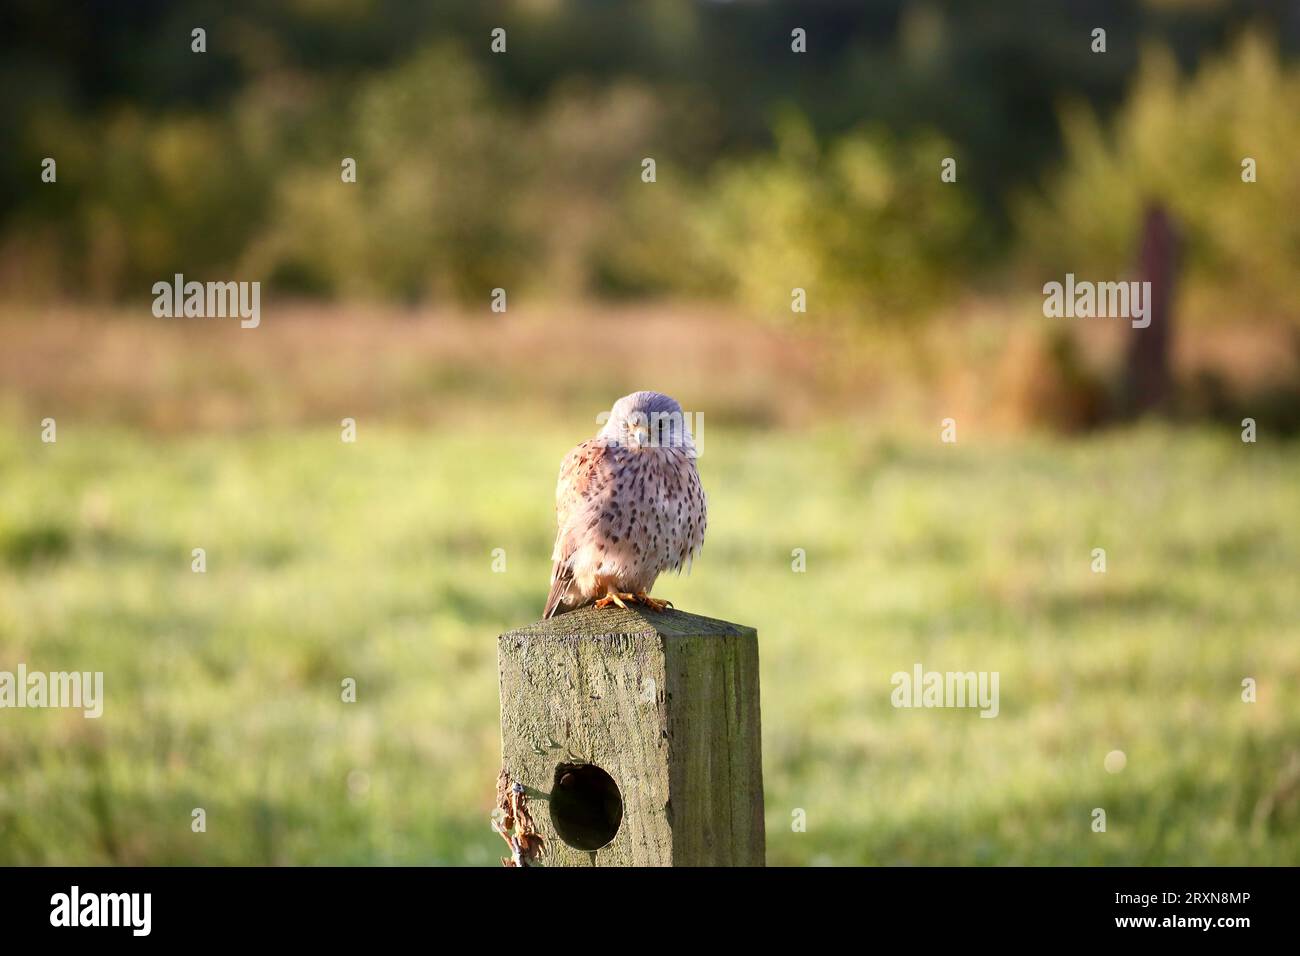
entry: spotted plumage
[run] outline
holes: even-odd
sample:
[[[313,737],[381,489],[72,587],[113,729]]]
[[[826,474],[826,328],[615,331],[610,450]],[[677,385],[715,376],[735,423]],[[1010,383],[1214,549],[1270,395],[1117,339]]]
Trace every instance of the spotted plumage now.
[[[672,397],[644,390],[619,399],[597,436],[576,446],[562,462],[556,493],[557,533],[550,590],[543,614],[545,618],[594,602],[636,595],[652,604],[662,603],[645,599],[661,572],[688,567],[702,546],[707,522],[706,500],[695,465],[696,448],[680,406]]]

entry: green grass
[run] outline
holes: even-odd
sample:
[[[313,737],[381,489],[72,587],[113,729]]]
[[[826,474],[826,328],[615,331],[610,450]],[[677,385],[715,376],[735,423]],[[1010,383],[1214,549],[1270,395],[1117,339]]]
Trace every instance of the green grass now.
[[[684,609],[757,626],[760,634],[769,863],[1298,864],[1300,853],[1300,446],[1241,445],[1235,433],[1141,429],[1084,441],[963,442],[949,447],[830,425],[814,434],[710,429],[700,467],[711,502],[709,541],[691,577],[663,579],[656,591]],[[555,469],[577,434],[385,429],[363,423],[358,444],[341,444],[336,431],[291,431],[170,440],[61,422],[57,445],[10,430],[0,442],[0,669],[104,670],[107,702],[99,721],[64,710],[0,710],[0,864],[336,863],[494,864],[502,845],[488,827],[499,754],[494,635],[538,616],[549,573]],[[890,675],[919,661],[928,669],[1000,671],[1001,714],[892,708]],[[1127,770],[1108,775],[1102,759],[1115,748],[1128,754]],[[1107,548],[1107,574],[1090,572],[1092,548]],[[1258,703],[1240,701],[1242,678],[1258,680]],[[194,547],[207,549],[207,574],[190,572]],[[340,701],[342,678],[357,679],[357,703]],[[190,832],[193,807],[207,810],[207,833]],[[1092,808],[1105,808],[1109,832],[1092,833]],[[807,549],[807,572],[791,571],[791,549]],[[507,572],[492,573],[492,549],[506,549]],[[807,811],[807,832],[791,831],[794,809]]]

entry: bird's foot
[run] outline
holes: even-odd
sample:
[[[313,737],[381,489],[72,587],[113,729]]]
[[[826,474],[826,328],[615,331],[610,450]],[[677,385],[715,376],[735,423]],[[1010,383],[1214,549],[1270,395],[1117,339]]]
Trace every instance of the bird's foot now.
[[[623,592],[615,592],[611,591],[594,603],[595,608],[606,608],[614,605],[627,610],[627,606],[624,601],[637,602],[637,596],[631,593]]]
[[[658,612],[661,612],[673,606],[671,601],[652,598],[646,592],[642,591],[635,594],[635,600]]]
[[[662,611],[673,606],[670,601],[652,598],[644,591],[634,593],[610,591],[603,597],[594,602],[594,606],[599,609],[614,606],[627,609],[627,603],[640,603],[655,611]]]

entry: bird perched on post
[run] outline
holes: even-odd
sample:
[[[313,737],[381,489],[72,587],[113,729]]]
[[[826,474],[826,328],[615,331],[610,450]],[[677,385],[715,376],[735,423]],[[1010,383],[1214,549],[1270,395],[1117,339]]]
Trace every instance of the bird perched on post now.
[[[556,495],[558,532],[553,554],[553,571],[543,619],[595,602],[597,608],[638,602],[658,611],[671,604],[648,596],[660,572],[688,567],[702,546],[707,522],[706,501],[695,466],[696,449],[680,405],[666,394],[640,390],[618,400],[597,435],[573,448],[561,465]]]

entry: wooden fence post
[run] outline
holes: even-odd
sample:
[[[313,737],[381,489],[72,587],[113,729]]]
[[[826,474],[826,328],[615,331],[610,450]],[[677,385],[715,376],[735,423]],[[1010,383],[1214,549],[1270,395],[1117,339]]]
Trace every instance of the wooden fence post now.
[[[751,628],[673,610],[658,613],[635,606],[626,610],[585,608],[502,634],[498,639],[503,770],[512,784],[523,784],[536,828],[546,839],[545,865],[654,866],[763,866],[765,846],[761,756],[757,633]]]
[[[1173,306],[1179,269],[1180,233],[1171,214],[1160,203],[1151,203],[1145,210],[1140,247],[1140,280],[1150,282],[1150,296],[1147,304],[1149,324],[1146,328],[1127,328],[1128,344],[1122,392],[1126,412],[1133,417],[1167,406],[1173,387],[1171,363],[1174,315]]]

